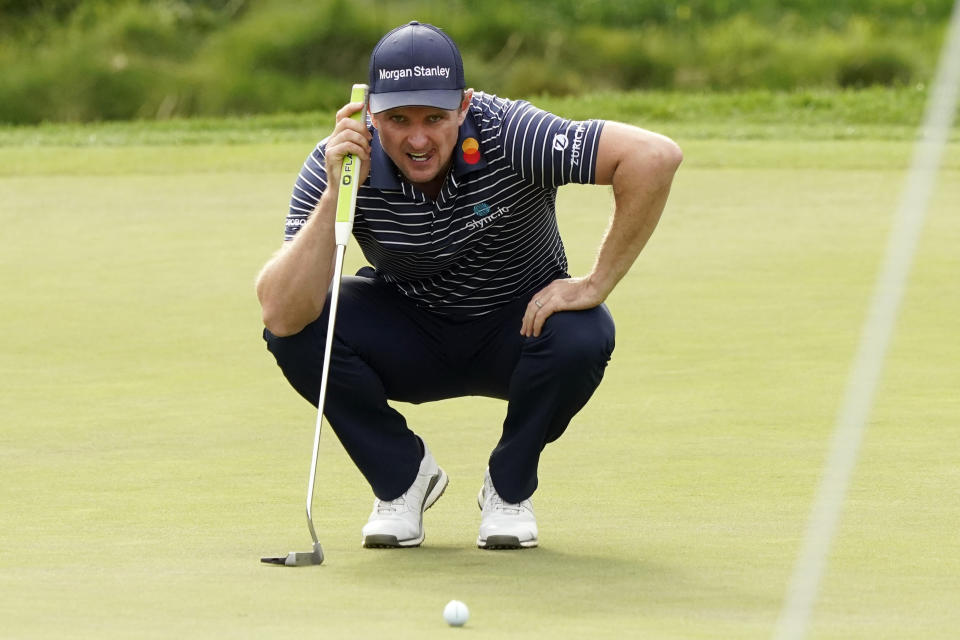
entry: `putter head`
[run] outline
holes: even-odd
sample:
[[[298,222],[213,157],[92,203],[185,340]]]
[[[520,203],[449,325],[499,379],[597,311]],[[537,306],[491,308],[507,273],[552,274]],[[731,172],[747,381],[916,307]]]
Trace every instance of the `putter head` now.
[[[261,558],[261,562],[267,564],[273,564],[285,566],[305,566],[318,565],[322,564],[324,557],[323,551],[320,543],[315,543],[312,552],[289,552],[286,557],[265,557]]]

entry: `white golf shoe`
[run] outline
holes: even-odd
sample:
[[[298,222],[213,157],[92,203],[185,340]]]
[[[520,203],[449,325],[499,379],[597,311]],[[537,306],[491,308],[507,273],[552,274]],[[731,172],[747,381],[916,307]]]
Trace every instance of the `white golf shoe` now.
[[[447,475],[437,464],[424,443],[424,455],[417,475],[412,485],[403,495],[391,501],[375,500],[372,512],[367,523],[362,529],[362,547],[378,548],[415,547],[424,541],[423,512],[435,503],[445,490],[449,481]]]
[[[482,512],[477,547],[484,549],[515,549],[536,547],[538,543],[538,529],[531,501],[527,499],[519,503],[506,503],[495,490],[488,469],[485,476],[483,485],[478,496],[478,502]]]

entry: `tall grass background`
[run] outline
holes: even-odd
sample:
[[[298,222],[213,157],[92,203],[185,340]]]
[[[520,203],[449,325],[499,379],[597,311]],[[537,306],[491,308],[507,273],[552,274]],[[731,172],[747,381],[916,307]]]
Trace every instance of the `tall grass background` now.
[[[461,46],[470,86],[512,97],[581,95],[609,91],[658,90],[678,91],[825,90],[876,86],[903,87],[922,85],[930,77],[952,4],[950,0],[850,0],[825,3],[812,0],[557,0],[542,2],[531,0],[315,0],[0,0],[0,123],[19,124],[305,112],[332,108],[343,102],[345,87],[366,77],[369,50],[386,30],[415,18],[446,29]]]

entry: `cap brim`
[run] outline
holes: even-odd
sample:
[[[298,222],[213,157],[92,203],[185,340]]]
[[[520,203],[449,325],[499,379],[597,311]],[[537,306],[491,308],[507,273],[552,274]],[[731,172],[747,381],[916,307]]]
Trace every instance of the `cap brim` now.
[[[403,91],[375,94],[369,94],[369,107],[372,114],[399,107],[412,106],[421,106],[432,107],[447,110],[455,110],[459,108],[463,94],[462,90],[437,90]]]

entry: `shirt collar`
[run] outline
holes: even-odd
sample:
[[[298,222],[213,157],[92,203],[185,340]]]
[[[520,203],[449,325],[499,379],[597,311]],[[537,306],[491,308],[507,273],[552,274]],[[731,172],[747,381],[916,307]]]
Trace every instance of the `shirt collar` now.
[[[458,177],[485,168],[487,164],[480,145],[480,137],[479,130],[469,112],[459,130],[457,143],[453,151],[453,174]],[[383,149],[379,137],[379,132],[374,128],[371,144],[371,168],[369,182],[371,186],[381,190],[401,191],[402,187],[400,173],[396,166]]]

